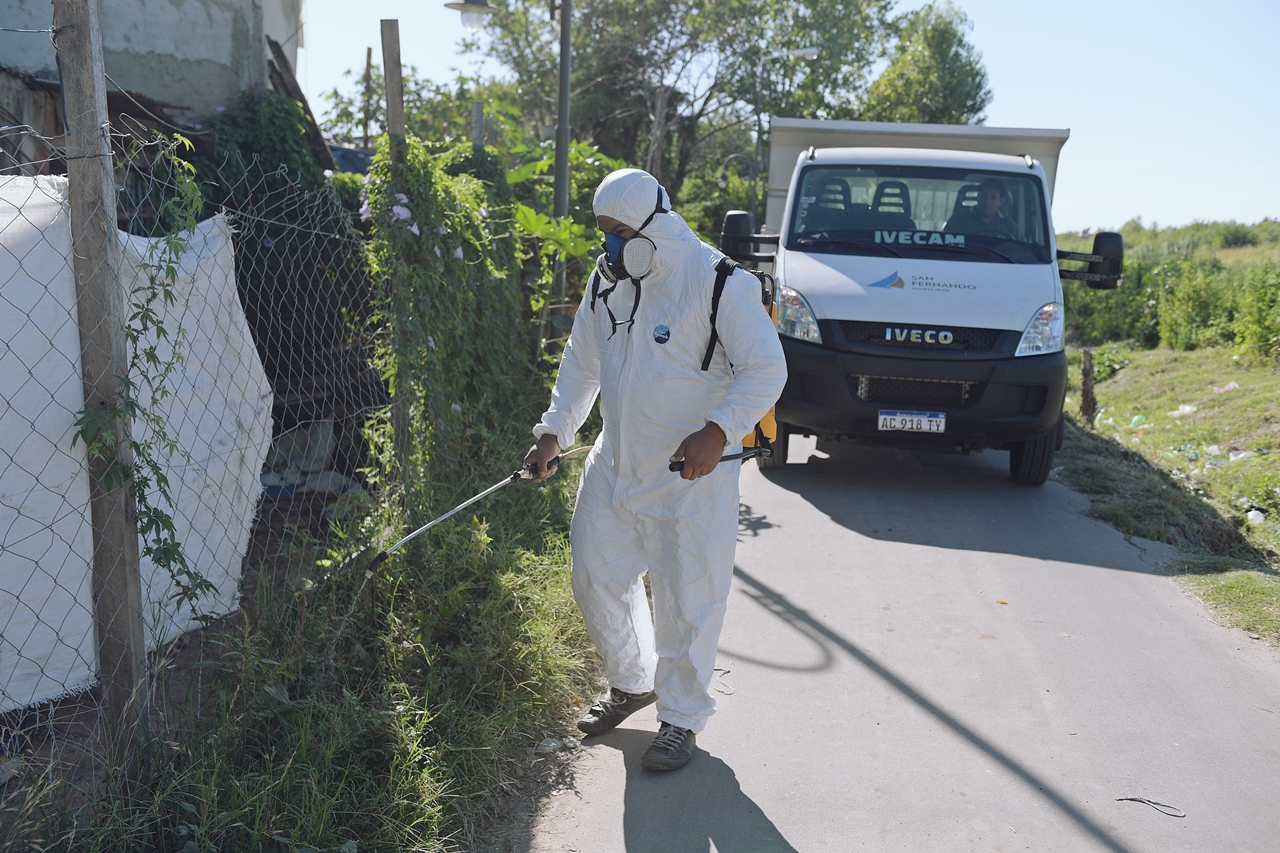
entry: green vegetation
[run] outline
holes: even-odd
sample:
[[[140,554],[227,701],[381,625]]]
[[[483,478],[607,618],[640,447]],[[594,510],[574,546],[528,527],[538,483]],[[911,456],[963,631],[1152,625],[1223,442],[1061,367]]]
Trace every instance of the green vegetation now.
[[[1233,345],[1245,359],[1273,359],[1280,355],[1280,234],[1280,221],[1264,220],[1251,226],[1237,223],[1198,223],[1178,228],[1145,227],[1137,220],[1120,228],[1127,244],[1123,286],[1114,291],[1092,291],[1081,282],[1064,281],[1070,336],[1083,346],[1127,340],[1145,348],[1165,344],[1180,351],[1204,346]],[[1088,252],[1092,246],[1091,234],[1058,234],[1058,244],[1061,249]]]
[[[1123,532],[1177,545],[1194,555],[1168,569],[1230,624],[1280,643],[1280,357],[1280,221],[1269,219],[1250,225],[1233,222],[1202,222],[1176,228],[1147,227],[1135,220],[1120,228],[1126,242],[1125,281],[1117,291],[1092,291],[1079,282],[1063,282],[1070,336],[1077,346],[1092,346],[1096,396],[1101,408],[1090,432],[1069,420],[1059,477],[1092,497],[1091,513]],[[1093,237],[1087,233],[1058,235],[1059,248],[1089,252]],[[1078,406],[1080,352],[1073,350],[1070,397]]]
[[[538,740],[567,730],[565,711],[591,687],[589,644],[570,590],[567,532],[573,496],[575,463],[545,485],[513,484],[492,499],[415,540],[366,577],[371,558],[404,533],[509,474],[532,443],[528,430],[547,401],[549,377],[537,348],[531,302],[543,292],[546,264],[533,257],[539,239],[521,229],[516,189],[538,183],[534,173],[509,184],[503,162],[473,146],[428,146],[411,137],[394,171],[384,143],[367,183],[340,178],[340,188],[367,210],[369,312],[343,316],[343,322],[369,323],[377,367],[408,414],[408,427],[396,436],[390,411],[366,426],[368,493],[350,492],[335,503],[326,521],[308,526],[324,503],[287,509],[271,545],[251,555],[239,613],[204,630],[202,662],[172,667],[181,645],[163,651],[154,717],[134,783],[113,785],[88,811],[72,815],[77,797],[47,778],[0,792],[0,843],[12,850],[141,851],[441,851],[470,836]],[[228,125],[268,133],[260,118],[275,107],[254,101],[227,116]],[[241,178],[256,187],[248,161],[232,157]],[[582,168],[606,168],[586,151]],[[252,151],[254,142],[241,141],[230,152]]]
[[[1270,364],[1247,364],[1225,347],[1186,351],[1110,346],[1094,351],[1098,382],[1095,392],[1101,407],[1093,433],[1070,422],[1059,461],[1063,467],[1058,478],[1092,497],[1091,514],[1123,532],[1175,545],[1196,556],[1169,568],[1230,623],[1280,643],[1280,473],[1280,376]],[[1072,352],[1068,411],[1079,402],[1079,351]]]
[[[979,53],[966,40],[964,32],[972,27],[964,13],[947,2],[939,6],[932,3],[907,15],[888,67],[868,88],[865,107],[860,117],[865,120],[902,122],[959,124],[982,123],[982,114],[992,97]]]

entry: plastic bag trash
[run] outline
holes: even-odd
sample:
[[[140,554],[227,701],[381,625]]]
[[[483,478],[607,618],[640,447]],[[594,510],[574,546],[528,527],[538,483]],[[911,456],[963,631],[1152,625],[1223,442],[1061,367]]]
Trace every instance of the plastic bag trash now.
[[[1221,454],[1220,446],[1216,445],[1210,445],[1205,448],[1206,453],[1211,456],[1216,456]]]
[[[559,751],[565,747],[565,741],[558,738],[549,737],[542,740],[532,751],[536,754],[550,754]]]
[[[1130,426],[1139,426],[1145,423],[1146,419],[1144,415],[1139,414],[1134,416],[1131,421]]]
[[[1254,457],[1254,454],[1250,451],[1241,451],[1238,450],[1229,452],[1229,459],[1233,462],[1246,460]]]
[[[7,783],[12,779],[22,774],[24,765],[21,758],[17,756],[5,759],[0,759],[0,785]]]
[[[1188,404],[1181,404],[1177,410],[1168,412],[1166,416],[1173,418],[1180,418],[1195,413],[1198,407]]]
[[[1246,516],[1250,524],[1259,525],[1265,522],[1267,517],[1266,513],[1257,509],[1253,509],[1248,512]]]
[[[1193,462],[1199,460],[1204,455],[1200,453],[1200,451],[1193,449],[1186,454],[1186,460]]]
[[[1216,393],[1222,393],[1240,388],[1239,383],[1232,381],[1221,387],[1213,387],[1213,391]]]
[[[564,748],[568,750],[573,750],[579,748],[580,743],[575,737],[567,737],[563,739]]]

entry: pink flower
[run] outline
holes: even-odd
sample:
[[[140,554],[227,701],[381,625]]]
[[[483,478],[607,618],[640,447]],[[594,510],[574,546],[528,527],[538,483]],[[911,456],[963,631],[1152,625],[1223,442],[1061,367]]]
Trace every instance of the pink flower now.
[[[464,257],[463,249],[459,246],[454,253],[454,257],[457,259],[463,259]]]
[[[371,216],[371,210],[370,205],[366,202],[359,210],[361,221],[368,221]]]
[[[429,335],[427,337],[427,342],[430,349],[436,349],[436,344],[434,340],[433,336]]]
[[[369,184],[371,179],[371,174],[365,174],[362,180],[362,184]]]
[[[334,174],[333,170],[326,169],[323,173],[325,178],[332,178],[333,174]]]
[[[416,222],[411,225],[409,229],[411,233],[412,233],[416,236],[420,236],[420,230],[418,225]]]
[[[401,202],[401,204],[407,205],[408,201],[407,196],[403,193],[396,193],[395,196],[397,200]]]
[[[461,413],[463,407],[459,404],[455,403],[451,405],[451,410],[457,413]]]
[[[479,210],[479,215],[482,217],[487,217],[488,213],[487,208],[481,207]]]
[[[438,229],[438,233],[442,236],[446,235],[446,230],[444,226],[440,226]]]
[[[438,257],[442,256],[439,246],[433,246],[434,250]]]
[[[407,219],[411,216],[411,212],[407,208],[400,205],[393,205],[391,209],[392,214],[396,219],[403,220]]]

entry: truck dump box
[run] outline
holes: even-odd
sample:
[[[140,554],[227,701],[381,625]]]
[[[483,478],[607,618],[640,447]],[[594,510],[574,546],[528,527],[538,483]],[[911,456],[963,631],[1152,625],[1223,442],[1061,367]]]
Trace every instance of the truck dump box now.
[[[1021,156],[1028,155],[1041,163],[1045,171],[1051,196],[1054,186],[1059,153],[1069,136],[1068,129],[999,128],[982,126],[815,120],[777,117],[771,120],[766,214],[764,232],[778,234],[797,157],[808,148],[862,147],[940,149]]]

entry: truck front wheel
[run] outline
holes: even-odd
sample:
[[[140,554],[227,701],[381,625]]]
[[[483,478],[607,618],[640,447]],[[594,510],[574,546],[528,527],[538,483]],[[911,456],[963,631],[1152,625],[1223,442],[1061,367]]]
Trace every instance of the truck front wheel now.
[[[1063,428],[1061,417],[1054,429],[1047,434],[1031,441],[1020,442],[1010,445],[1010,473],[1014,482],[1031,485],[1042,485],[1046,480],[1051,469],[1055,448],[1060,445]]]
[[[756,458],[758,468],[762,470],[777,470],[783,468],[787,461],[789,437],[789,427],[780,421],[777,425],[777,435],[771,445],[773,452],[771,456],[767,457],[761,456]]]

